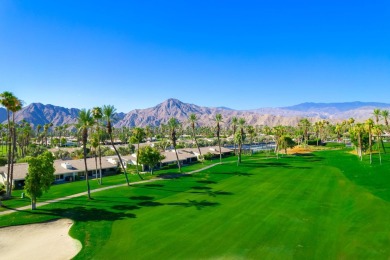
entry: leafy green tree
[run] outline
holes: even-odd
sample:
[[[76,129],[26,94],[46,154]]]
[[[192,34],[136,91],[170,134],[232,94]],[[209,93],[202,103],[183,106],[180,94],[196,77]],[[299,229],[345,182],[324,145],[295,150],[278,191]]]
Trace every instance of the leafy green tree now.
[[[78,128],[82,135],[83,152],[85,171],[85,178],[87,185],[88,198],[91,199],[90,190],[87,162],[87,148],[88,134],[88,130],[93,127],[94,121],[90,110],[83,109],[79,111],[78,120]]]
[[[43,193],[49,190],[52,183],[55,179],[54,174],[55,170],[54,165],[54,159],[53,154],[47,151],[37,157],[31,157],[28,161],[28,173],[25,180],[25,184],[24,189],[26,193],[31,199],[31,209],[34,210],[36,209],[36,204],[37,198],[41,197]]]
[[[143,179],[139,172],[139,167],[138,169],[139,161],[139,152],[140,148],[139,146],[140,144],[146,136],[146,134],[143,128],[138,127],[134,127],[132,131],[132,135],[130,139],[131,141],[131,143],[136,143],[137,145],[137,149],[136,168],[138,176],[142,179]]]
[[[164,159],[165,159],[165,156],[161,154],[159,150],[153,147],[147,146],[140,148],[137,158],[138,159],[140,164],[149,166],[149,167],[151,174],[153,174],[153,170],[156,165]]]
[[[179,169],[179,172],[181,172],[181,167],[178,155],[176,148],[177,144],[176,130],[179,126],[179,121],[175,118],[171,117],[168,122],[168,126],[170,130],[170,135],[173,147],[174,148],[177,160],[177,164]]]
[[[110,138],[112,147],[113,147],[116,154],[119,160],[121,166],[124,172],[125,177],[127,185],[129,186],[129,180],[127,175],[126,168],[123,163],[122,159],[119,153],[114,144],[114,142],[112,132],[113,132],[112,125],[112,121],[114,120],[114,116],[116,111],[115,107],[111,105],[104,105],[102,110],[103,114],[103,118],[104,118],[106,122],[106,126],[107,132]]]
[[[290,136],[286,135],[282,135],[279,139],[279,144],[280,149],[284,149],[285,153],[286,155],[287,153],[287,149],[290,148],[294,148],[296,144]]]
[[[381,116],[383,117],[386,127],[387,130],[389,130],[389,125],[388,121],[389,115],[389,111],[387,110],[382,110],[382,112]]]
[[[216,132],[219,148],[220,161],[222,164],[222,156],[221,149],[220,136],[221,126],[220,128],[220,123],[222,123],[222,115],[220,114],[216,114],[215,118],[216,124],[217,122],[216,128]]]

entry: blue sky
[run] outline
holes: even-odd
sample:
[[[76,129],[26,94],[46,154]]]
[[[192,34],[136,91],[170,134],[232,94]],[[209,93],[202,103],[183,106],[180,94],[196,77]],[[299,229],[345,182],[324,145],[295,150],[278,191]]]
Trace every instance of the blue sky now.
[[[9,90],[28,104],[34,102],[48,103],[66,107],[88,108],[112,103],[120,112],[127,112],[133,109],[151,107],[171,97],[203,106],[224,106],[240,109],[287,106],[305,102],[376,101],[390,103],[390,1],[320,1],[280,1],[276,0],[260,1],[190,1],[129,1],[17,0],[0,0],[0,91]]]

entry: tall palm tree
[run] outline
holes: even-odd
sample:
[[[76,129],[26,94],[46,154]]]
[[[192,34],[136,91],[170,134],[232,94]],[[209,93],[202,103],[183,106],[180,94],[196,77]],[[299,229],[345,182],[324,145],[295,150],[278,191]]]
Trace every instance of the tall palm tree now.
[[[256,131],[255,133],[255,129],[252,125],[248,125],[250,126],[247,126],[247,132],[249,136],[249,150],[252,151],[251,149],[253,138],[255,137]]]
[[[139,172],[139,168],[138,167],[140,147],[139,146],[141,142],[142,142],[146,135],[144,129],[139,127],[134,127],[132,131],[131,142],[133,143],[137,143],[137,152],[136,165],[136,169],[138,176],[142,179],[143,179]]]
[[[380,109],[377,108],[373,110],[373,114],[375,118],[375,122],[377,126],[379,123],[380,118],[382,115],[382,113]]]
[[[387,110],[382,110],[381,116],[382,116],[385,122],[385,124],[388,131],[389,129],[389,125],[388,121],[389,115],[389,111]]]
[[[83,109],[79,111],[78,120],[78,128],[82,135],[83,153],[85,169],[85,177],[87,185],[88,198],[91,199],[88,173],[87,162],[87,148],[88,134],[88,130],[93,127],[93,125],[94,121],[90,110]]]
[[[303,132],[305,141],[304,142],[306,146],[308,143],[308,135],[309,129],[311,125],[310,121],[306,118],[304,118],[299,121],[298,126],[301,127],[301,128]]]
[[[236,149],[235,135],[236,133],[238,121],[238,118],[237,117],[233,117],[231,123],[233,129],[231,130],[233,130],[234,150],[235,154],[237,154]]]
[[[91,112],[95,122],[96,131],[98,142],[98,146],[99,164],[99,184],[102,185],[102,172],[101,149],[101,135],[100,126],[101,120],[103,116],[102,109],[101,107],[94,107]]]
[[[114,120],[114,116],[116,111],[115,107],[111,105],[104,105],[102,110],[103,114],[103,118],[105,119],[106,123],[107,132],[110,138],[111,144],[115,151],[117,155],[121,166],[124,172],[125,177],[127,185],[129,186],[130,185],[129,182],[125,166],[124,165],[121,157],[119,153],[114,144],[114,142],[112,132],[113,132],[112,125],[112,121]]]
[[[350,133],[354,135],[356,137],[358,144],[357,149],[357,153],[361,161],[362,159],[362,136],[365,130],[364,127],[364,125],[360,123],[358,123],[354,125],[349,129]]]
[[[244,130],[245,124],[246,122],[244,118],[240,118],[238,121],[239,128],[240,128],[238,132],[239,132],[239,134],[236,139],[236,142],[238,142],[238,164],[242,162],[242,146],[244,141],[246,137]],[[236,134],[237,136],[237,133]]]
[[[372,119],[370,118],[371,119],[367,119],[365,123],[365,128],[369,135],[369,148],[370,160],[370,164],[372,164],[372,130],[374,126],[374,123]]]
[[[375,125],[372,130],[373,132],[377,137],[377,142],[379,142],[379,139],[382,134],[382,130],[380,126],[379,125]],[[379,148],[378,150],[379,157],[380,161],[380,164],[382,164],[381,156],[381,152]]]
[[[174,147],[175,152],[177,160],[178,168],[179,168],[179,172],[181,172],[181,167],[178,155],[176,148],[176,143],[177,139],[176,134],[176,130],[179,126],[179,121],[175,118],[171,117],[168,122],[168,126],[170,130],[170,135],[173,147]]]
[[[200,148],[197,141],[195,129],[196,124],[198,119],[196,115],[197,114],[191,113],[189,117],[189,121],[191,125],[193,139],[198,149],[199,154],[198,158],[201,160],[202,160],[202,156]]]
[[[221,114],[216,114],[215,119],[215,120],[217,124],[216,129],[216,133],[218,141],[219,148],[220,162],[221,164],[222,162],[222,156],[221,149],[220,136],[220,132],[221,128],[220,127],[220,123],[222,122],[222,118],[223,119]]]

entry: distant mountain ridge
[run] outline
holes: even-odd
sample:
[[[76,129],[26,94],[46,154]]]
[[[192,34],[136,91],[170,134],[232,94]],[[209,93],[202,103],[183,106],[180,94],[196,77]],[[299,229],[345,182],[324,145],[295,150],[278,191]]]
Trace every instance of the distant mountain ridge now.
[[[177,99],[171,98],[153,107],[144,109],[136,109],[126,113],[118,113],[116,116],[118,120],[114,124],[115,127],[130,127],[139,126],[143,127],[147,125],[156,126],[167,123],[170,118],[174,117],[184,124],[188,123],[188,116],[193,113],[197,115],[199,125],[215,125],[214,119],[216,114],[219,113],[223,115],[223,124],[227,127],[230,123],[232,117],[243,117],[248,124],[257,125],[267,125],[271,126],[280,125],[296,125],[302,117],[308,117],[313,121],[321,119],[326,119],[332,121],[340,121],[352,117],[358,121],[362,121],[372,116],[373,109],[377,108],[390,110],[390,104],[374,102],[355,102],[333,103],[304,103],[293,106],[278,108],[262,108],[251,110],[236,110],[224,107],[204,107],[193,104],[185,103]],[[77,123],[77,117],[80,109],[74,108],[67,108],[51,105],[44,105],[40,103],[32,103],[16,113],[15,117],[16,123],[25,120],[35,127],[39,124],[43,125],[51,122],[55,126],[66,124],[73,124]],[[6,118],[6,110],[0,107],[0,122],[5,122]]]

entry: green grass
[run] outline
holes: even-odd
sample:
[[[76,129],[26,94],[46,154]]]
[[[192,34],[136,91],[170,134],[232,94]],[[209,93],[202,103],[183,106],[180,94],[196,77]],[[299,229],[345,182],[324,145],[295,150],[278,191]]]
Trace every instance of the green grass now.
[[[384,156],[384,165],[369,165],[367,159],[361,162],[354,156],[341,151],[321,151],[310,155],[288,156],[278,160],[261,156],[244,157],[243,163],[237,168],[234,157],[226,159],[226,163],[190,176],[144,184],[133,187],[123,187],[96,193],[91,201],[81,197],[41,207],[34,212],[25,211],[12,214],[0,219],[0,226],[30,223],[65,217],[75,220],[75,224],[69,233],[83,243],[83,249],[75,259],[111,259],[129,257],[136,259],[192,259],[215,258],[238,259],[242,258],[257,259],[388,259],[390,255],[390,227],[388,223],[390,212],[390,190],[389,155]]]

